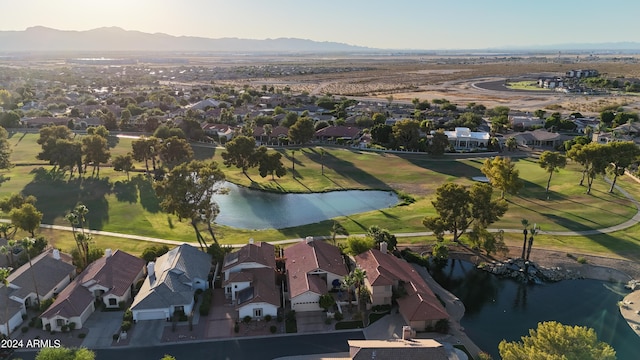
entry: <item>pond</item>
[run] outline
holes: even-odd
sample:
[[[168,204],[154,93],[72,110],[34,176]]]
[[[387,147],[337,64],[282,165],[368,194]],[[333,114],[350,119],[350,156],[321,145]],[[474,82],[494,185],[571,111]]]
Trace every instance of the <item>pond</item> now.
[[[314,223],[340,216],[345,216],[392,207],[398,203],[398,198],[395,193],[388,191],[366,190],[353,190],[298,194],[286,193],[276,193],[250,189],[227,182],[224,186],[230,190],[228,195],[216,195],[215,199],[220,207],[220,213],[216,219],[216,223],[242,229],[277,229]]]
[[[638,359],[638,349],[640,349],[640,339],[630,327],[620,313],[617,304],[628,292],[623,285],[594,280],[568,280],[540,285],[532,285],[522,284],[509,279],[501,279],[482,270],[478,270],[469,262],[450,260],[444,269],[432,272],[433,278],[444,287],[458,297],[465,305],[466,311],[461,324],[468,336],[482,349],[492,355],[494,359],[500,359],[497,346],[501,340],[520,341],[521,336],[527,336],[529,329],[536,328],[538,322],[549,321],[557,321],[563,324],[585,326],[595,329],[599,340],[609,343],[616,351],[618,360],[627,360]]]

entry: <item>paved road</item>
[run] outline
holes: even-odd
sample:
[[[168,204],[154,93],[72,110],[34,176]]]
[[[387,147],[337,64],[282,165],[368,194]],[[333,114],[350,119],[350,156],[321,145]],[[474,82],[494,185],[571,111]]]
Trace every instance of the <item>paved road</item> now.
[[[166,354],[173,355],[177,360],[201,359],[242,360],[246,359],[267,360],[286,356],[348,352],[347,340],[365,340],[362,331],[337,331],[326,334],[292,335],[272,336],[248,339],[231,339],[212,341],[172,344],[151,347],[96,349],[97,360],[150,359],[160,359]],[[35,352],[17,352],[16,356],[26,360],[35,359]]]

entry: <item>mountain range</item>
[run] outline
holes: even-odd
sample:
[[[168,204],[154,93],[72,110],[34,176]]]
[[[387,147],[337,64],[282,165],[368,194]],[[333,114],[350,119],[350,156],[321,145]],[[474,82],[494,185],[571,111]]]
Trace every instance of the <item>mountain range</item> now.
[[[0,52],[8,53],[13,52],[113,52],[119,51],[134,52],[269,52],[359,52],[376,50],[370,48],[334,42],[323,42],[294,38],[283,38],[259,40],[232,38],[221,38],[217,39],[188,36],[174,36],[161,33],[152,34],[143,32],[126,30],[116,27],[105,27],[84,31],[74,31],[58,30],[40,26],[27,28],[23,31],[0,31]]]

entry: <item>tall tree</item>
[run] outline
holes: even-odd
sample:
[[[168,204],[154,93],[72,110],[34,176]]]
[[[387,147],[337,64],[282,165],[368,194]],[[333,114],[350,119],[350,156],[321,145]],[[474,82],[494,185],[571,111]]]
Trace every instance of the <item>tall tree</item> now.
[[[222,153],[223,163],[228,167],[233,165],[242,170],[243,174],[250,179],[247,173],[248,169],[257,165],[259,156],[257,156],[257,151],[255,145],[255,139],[244,136],[238,136],[226,143],[225,147],[227,151]]]
[[[549,175],[546,188],[546,193],[549,193],[550,184],[553,173],[558,171],[566,166],[566,158],[567,157],[557,152],[545,151],[540,155],[539,162],[539,166],[546,171]]]
[[[80,263],[76,265],[83,269],[87,267],[89,263],[89,245],[93,239],[91,233],[89,233],[85,227],[87,225],[86,216],[89,212],[89,210],[85,205],[80,203],[81,204],[76,205],[73,210],[66,214],[65,218],[71,225],[74,238],[77,247]],[[80,231],[77,230],[79,227]]]
[[[524,239],[522,253],[521,258],[524,259],[526,255],[527,236],[529,231],[529,222],[527,219],[523,219],[522,218],[521,223],[523,227],[523,231]]]
[[[73,134],[67,126],[61,125],[58,126],[48,126],[44,127],[39,130],[39,136],[37,143],[42,146],[42,151],[37,156],[38,159],[48,161],[53,165],[58,165],[56,154],[60,151],[56,148],[56,140],[67,140],[71,141]]]
[[[9,284],[8,277],[10,276],[12,268],[0,267],[0,284],[8,288]],[[10,335],[9,314],[8,315],[9,306],[5,306],[5,314],[4,318],[6,319],[6,323],[5,334],[7,337]]]
[[[17,228],[21,229],[30,233],[33,238],[35,235],[35,231],[40,225],[43,216],[42,212],[38,211],[35,206],[29,203],[24,203],[20,208],[16,208],[10,211],[9,216],[12,222]]]
[[[476,183],[469,190],[461,185],[453,183],[447,183],[436,189],[436,199],[432,203],[438,215],[434,217],[425,217],[423,220],[423,225],[434,232],[437,236],[442,237],[445,231],[449,231],[453,236],[453,241],[458,241],[460,236],[465,233],[474,222],[483,229],[503,216],[507,209],[507,203],[503,200],[491,200],[492,188],[487,184],[482,184]]]
[[[420,125],[419,121],[408,119],[404,119],[395,123],[392,127],[392,132],[394,140],[399,144],[403,146],[405,150],[413,150],[418,148],[418,144],[420,137],[419,131]]]
[[[508,342],[504,339],[498,346],[501,358],[505,360],[521,360],[540,359],[559,360],[563,359],[572,360],[616,360],[616,352],[611,346],[598,340],[597,335],[593,329],[581,326],[568,326],[554,321],[538,323],[537,329],[529,329],[529,336],[523,336],[519,342]]]
[[[218,205],[213,198],[214,194],[224,193],[225,189],[220,186],[225,179],[224,173],[218,167],[217,163],[213,161],[200,161],[194,160],[188,163],[181,164],[173,168],[161,181],[154,184],[155,191],[161,201],[160,206],[166,212],[176,215],[180,220],[189,219],[194,230],[198,241],[203,249],[207,248],[206,241],[199,231],[198,224],[206,221],[212,239],[217,242],[212,225],[219,211]]]
[[[618,176],[624,175],[626,169],[640,157],[640,149],[634,142],[628,141],[630,142],[613,142],[608,144],[610,156],[609,163],[607,170],[613,177],[609,191],[611,193],[613,192]]]
[[[0,169],[7,169],[11,167],[10,157],[11,153],[11,148],[8,139],[8,132],[2,127],[0,127]]]
[[[449,140],[447,136],[443,130],[437,130],[433,135],[431,142],[430,150],[431,154],[436,155],[442,155],[448,149],[450,145]]]
[[[583,180],[586,176],[587,184],[587,194],[590,194],[593,182],[596,176],[604,173],[608,165],[610,164],[611,156],[610,148],[606,145],[595,143],[590,143],[583,146],[579,144],[574,145],[568,153],[571,158],[580,162],[583,166]],[[581,186],[583,181],[581,180]]]
[[[155,137],[151,137],[147,138],[142,137],[140,139],[132,141],[133,159],[137,161],[145,161],[145,167],[147,174],[149,171],[149,160],[152,160],[153,170],[156,171],[156,157],[158,153],[160,147],[160,143],[159,139]]]
[[[519,177],[519,171],[515,168],[515,164],[510,161],[512,160],[508,157],[497,156],[492,159],[486,159],[481,168],[482,173],[488,178],[493,186],[501,190],[501,199],[504,199],[505,193],[515,194],[523,185],[523,184]]]
[[[160,146],[159,152],[159,156],[163,163],[171,169],[177,165],[188,161],[193,158],[193,151],[191,146],[187,140],[175,136],[171,136],[163,141]]]
[[[267,153],[266,148],[262,147],[260,148],[264,148],[264,151],[260,150],[259,152],[263,153],[259,158],[259,173],[263,178],[270,174],[274,181],[274,175],[280,177],[285,176],[287,172],[285,167],[281,160],[282,154],[278,152],[273,152]]]
[[[127,176],[128,181],[129,179],[129,172],[134,169],[133,161],[133,157],[131,153],[124,155],[119,155],[115,156],[112,162],[115,171],[124,171]]]
[[[373,225],[368,228],[366,235],[372,238],[378,247],[382,242],[387,242],[387,249],[391,251],[395,250],[397,245],[397,240],[396,236],[390,233],[388,229],[378,227],[377,225]]]
[[[348,231],[347,230],[342,224],[335,220],[333,220],[331,230],[331,236],[332,242],[335,247],[336,243],[336,236],[339,235],[349,235]]]
[[[99,135],[95,134],[82,138],[82,152],[84,156],[85,169],[89,163],[93,164],[92,176],[94,173],[99,178],[100,166],[101,163],[107,163],[110,157],[110,154],[107,139]]]
[[[20,243],[21,246],[24,250],[27,256],[28,261],[30,270],[32,269],[31,255],[30,251],[33,247],[36,240],[33,238],[26,237],[21,240]],[[30,271],[34,287],[35,292],[36,296],[35,302],[38,306],[40,302],[40,293],[39,293],[36,279],[35,275],[35,271]]]
[[[314,125],[312,120],[308,117],[301,117],[289,128],[288,135],[291,141],[295,143],[305,144],[312,140],[315,133]]]

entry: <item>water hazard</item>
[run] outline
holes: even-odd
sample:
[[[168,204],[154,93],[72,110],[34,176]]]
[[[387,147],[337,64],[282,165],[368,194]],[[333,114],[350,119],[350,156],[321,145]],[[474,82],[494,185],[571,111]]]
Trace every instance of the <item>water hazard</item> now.
[[[390,208],[399,202],[395,193],[387,191],[363,190],[357,190],[337,191],[322,193],[292,194],[274,193],[244,188],[231,183],[223,185],[231,191],[226,195],[216,195],[215,198],[220,207],[220,213],[216,219],[217,223],[237,228],[250,229],[277,229],[314,223],[340,216],[346,216],[369,211]]]
[[[540,322],[553,320],[568,325],[579,325],[594,328],[600,340],[609,343],[617,351],[617,360],[637,360],[640,347],[640,339],[628,325],[616,305],[628,292],[623,285],[594,280],[569,280],[541,285],[530,285],[518,283],[509,279],[500,279],[486,272],[476,269],[471,263],[451,260],[443,270],[432,271],[433,278],[444,287],[458,297],[465,305],[466,311],[461,323],[469,337],[482,349],[492,355],[494,359],[499,359],[498,344],[501,340],[518,341]]]

